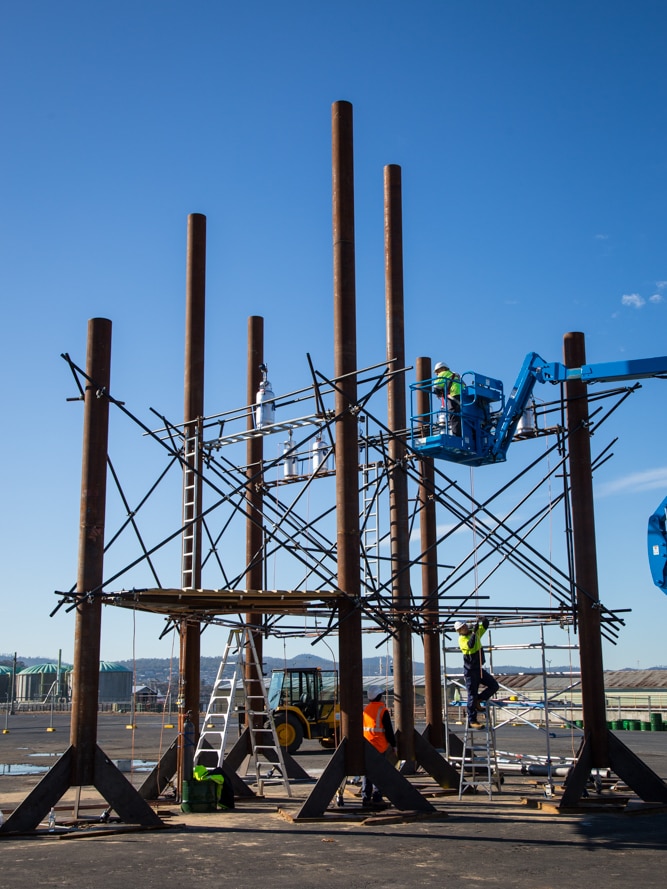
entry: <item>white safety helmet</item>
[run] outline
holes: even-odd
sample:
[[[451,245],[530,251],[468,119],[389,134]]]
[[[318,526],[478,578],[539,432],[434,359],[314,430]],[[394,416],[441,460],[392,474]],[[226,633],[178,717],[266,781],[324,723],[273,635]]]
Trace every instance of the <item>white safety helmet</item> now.
[[[367,692],[369,701],[372,701],[384,694],[384,689],[377,685],[372,684],[368,686]]]
[[[454,628],[457,632],[461,629],[467,625],[465,621],[459,621],[461,620],[454,622]]]
[[[448,370],[449,368],[447,364],[443,362],[437,362],[434,368],[434,372],[437,373],[443,370]]]

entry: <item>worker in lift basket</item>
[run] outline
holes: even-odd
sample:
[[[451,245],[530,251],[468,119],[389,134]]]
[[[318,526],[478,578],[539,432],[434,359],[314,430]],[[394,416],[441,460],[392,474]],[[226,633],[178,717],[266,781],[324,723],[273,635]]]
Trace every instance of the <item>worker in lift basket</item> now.
[[[442,399],[443,405],[446,398],[450,434],[461,438],[461,382],[460,377],[450,370],[447,364],[443,362],[437,362],[434,368],[435,379],[434,380],[433,391],[436,396]]]
[[[363,712],[363,728],[364,736],[394,767],[397,763],[396,741],[389,711],[382,700],[385,691],[378,685],[370,685],[367,690],[369,701]],[[379,804],[383,802],[381,790],[365,775],[362,782],[362,801],[364,805]]]
[[[456,621],[454,627],[459,635],[459,646],[463,654],[464,666],[464,678],[467,691],[467,716],[468,726],[472,728],[482,728],[478,715],[480,705],[490,699],[499,690],[499,684],[496,680],[484,667],[485,656],[481,640],[489,625],[489,618],[481,617],[472,628],[465,621]],[[479,686],[484,685],[484,691],[479,695]]]

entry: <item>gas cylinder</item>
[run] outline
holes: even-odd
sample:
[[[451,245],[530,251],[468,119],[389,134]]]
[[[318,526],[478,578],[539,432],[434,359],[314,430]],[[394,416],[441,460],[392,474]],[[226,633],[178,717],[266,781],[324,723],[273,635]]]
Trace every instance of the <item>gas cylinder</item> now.
[[[536,409],[534,400],[531,398],[522,412],[516,431],[518,435],[528,436],[533,435],[538,431]]]
[[[283,470],[284,477],[288,478],[296,476],[298,473],[298,462],[295,450],[295,445],[292,436],[292,431],[290,430],[289,439],[283,443],[283,453],[284,457]]]
[[[327,451],[327,446],[323,440],[321,434],[319,434],[314,441],[312,447],[312,471],[315,472],[321,467],[326,469]]]
[[[255,422],[256,428],[260,429],[275,422],[275,397],[269,381],[266,378],[260,382],[256,398]]]

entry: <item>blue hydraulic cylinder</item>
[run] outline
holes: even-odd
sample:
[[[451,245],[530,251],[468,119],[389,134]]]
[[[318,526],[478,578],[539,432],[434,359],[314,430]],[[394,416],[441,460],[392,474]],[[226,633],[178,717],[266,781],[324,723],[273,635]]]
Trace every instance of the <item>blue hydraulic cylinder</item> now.
[[[506,401],[505,408],[499,420],[491,449],[491,453],[496,461],[505,460],[507,451],[515,433],[523,412],[530,400],[537,378],[538,369],[542,368],[545,364],[544,360],[534,351],[526,355],[522,367],[512,390]]]
[[[648,551],[649,565],[654,583],[667,595],[667,530],[666,526],[667,510],[667,498],[665,498],[654,513],[648,519]]]

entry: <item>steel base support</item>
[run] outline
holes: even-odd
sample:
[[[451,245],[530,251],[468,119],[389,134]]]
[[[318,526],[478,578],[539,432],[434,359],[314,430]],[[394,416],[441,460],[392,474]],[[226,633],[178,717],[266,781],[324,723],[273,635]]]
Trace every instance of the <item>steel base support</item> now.
[[[25,833],[36,829],[71,786],[71,776],[76,757],[76,749],[71,745],[58,761],[0,827],[0,834]],[[96,745],[94,755],[94,786],[124,823],[149,828],[164,828],[165,824],[102,750]]]
[[[609,754],[608,767],[622,780],[645,802],[656,802],[667,803],[667,784],[631,750],[610,731],[607,731],[607,742]],[[566,781],[564,793],[559,803],[559,809],[576,807],[584,793],[593,767],[591,736],[587,734],[579,750],[575,764]]]
[[[162,756],[160,760],[139,788],[138,791],[141,797],[146,800],[157,800],[169,785],[177,770],[177,756],[178,742],[176,738]]]
[[[416,761],[443,789],[455,788],[459,787],[459,774],[456,768],[435,749],[424,735],[420,735],[415,729],[414,736],[414,745]]]
[[[414,811],[433,814],[436,810],[406,778],[387,761],[368,741],[364,740],[364,753],[366,774],[397,809]],[[345,737],[337,748],[311,793],[295,817],[295,821],[305,819],[321,817],[337,794],[346,777],[346,766],[345,747],[347,742]]]

